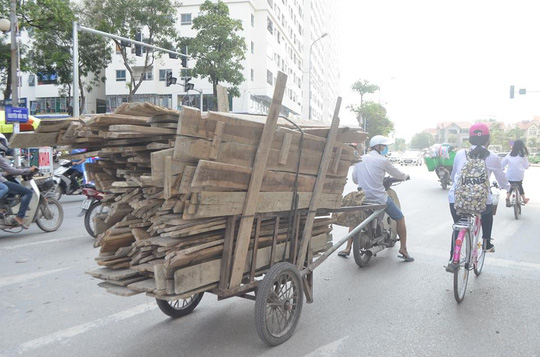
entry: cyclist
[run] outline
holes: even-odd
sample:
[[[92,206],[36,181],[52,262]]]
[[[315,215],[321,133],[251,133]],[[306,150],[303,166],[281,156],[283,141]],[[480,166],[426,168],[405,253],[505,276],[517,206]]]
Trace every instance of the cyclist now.
[[[388,148],[393,142],[381,135],[376,135],[370,139],[370,152],[362,156],[362,161],[357,164],[354,169],[352,175],[353,182],[359,186],[364,192],[366,200],[387,205],[385,212],[394,220],[397,222],[397,231],[400,241],[399,258],[403,259],[407,262],[411,262],[415,259],[408,254],[406,243],[407,233],[404,216],[401,210],[387,194],[383,185],[383,180],[386,173],[398,179],[406,180],[410,177],[395,167],[385,156],[388,152]],[[352,239],[348,239],[346,248],[342,251],[337,254],[344,257],[349,256],[352,245]]]
[[[28,227],[22,223],[24,218],[33,194],[32,190],[22,185],[15,182],[9,181],[4,177],[3,171],[0,175],[0,182],[8,187],[9,191],[10,192],[21,196],[21,202],[19,210],[14,219],[14,223],[21,226],[26,229]],[[11,175],[27,175],[38,170],[38,168],[34,166],[28,169],[17,169],[11,166],[10,162],[0,154],[0,169],[1,169]],[[7,140],[3,134],[0,134],[0,151],[5,154],[9,155],[11,152],[8,145]]]
[[[484,157],[489,181],[492,172],[493,173],[500,187],[508,191],[510,187],[500,161],[497,155],[487,150],[490,138],[489,129],[485,124],[477,123],[472,125],[469,131],[469,141],[471,144],[470,156],[475,156]],[[458,175],[467,160],[466,152],[467,148],[457,151],[454,161],[451,177],[453,183],[449,191],[448,197],[451,213],[454,223],[458,222],[460,218],[454,207],[454,193],[456,186]],[[489,252],[494,252],[495,248],[491,241],[491,236],[493,221],[493,199],[491,193],[488,193],[486,210],[481,214],[482,234],[482,238],[487,240],[486,250]],[[450,256],[450,261],[446,269],[450,272],[453,272],[452,259],[454,237],[452,237]]]
[[[504,157],[501,163],[503,169],[508,165],[507,174],[507,178],[510,184],[514,184],[518,186],[518,190],[524,204],[529,203],[529,198],[526,198],[522,184],[524,177],[524,171],[530,167],[527,157],[529,153],[523,141],[521,140],[516,140],[512,146],[512,149],[510,153]],[[508,191],[506,198],[506,206],[511,208],[510,195],[510,191]]]

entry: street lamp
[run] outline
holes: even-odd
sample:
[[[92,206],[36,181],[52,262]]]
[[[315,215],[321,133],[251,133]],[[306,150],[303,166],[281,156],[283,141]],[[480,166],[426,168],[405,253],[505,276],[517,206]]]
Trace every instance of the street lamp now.
[[[311,113],[312,115],[311,108],[311,97],[312,99],[311,92],[311,75],[312,63],[311,59],[312,49],[315,43],[327,36],[328,36],[328,33],[323,33],[321,36],[312,42],[309,48],[309,68],[308,73],[309,79],[308,98],[309,103],[308,104],[309,111],[308,112],[308,119],[311,119]]]
[[[11,24],[9,20],[4,18],[1,18],[0,21],[0,30],[2,33],[6,33],[10,30]]]

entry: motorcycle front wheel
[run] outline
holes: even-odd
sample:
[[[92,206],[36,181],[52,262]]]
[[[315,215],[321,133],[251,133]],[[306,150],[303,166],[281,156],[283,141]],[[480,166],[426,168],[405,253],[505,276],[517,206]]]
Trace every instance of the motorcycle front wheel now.
[[[42,202],[38,207],[38,218],[36,219],[36,223],[40,229],[46,232],[52,232],[57,230],[62,224],[64,215],[62,206],[56,199],[52,198],[48,198],[46,207]]]

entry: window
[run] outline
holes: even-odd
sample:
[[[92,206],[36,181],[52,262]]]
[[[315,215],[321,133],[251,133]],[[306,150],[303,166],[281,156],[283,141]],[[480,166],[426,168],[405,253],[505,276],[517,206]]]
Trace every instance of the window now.
[[[172,69],[160,69],[159,72],[159,81],[165,81],[168,72],[172,72]]]
[[[255,70],[251,69],[251,81],[254,81],[254,71]]]
[[[273,85],[273,73],[271,71],[267,70],[267,83],[271,85]]]
[[[272,35],[273,33],[273,24],[272,20],[268,17],[267,18],[267,27],[268,33],[269,31]]]
[[[181,14],[181,25],[191,25],[192,23],[192,14],[190,13],[183,13],[185,14]]]
[[[254,27],[255,16],[252,14],[251,15],[251,26]]]
[[[153,80],[153,73],[151,72],[144,72],[146,73],[142,73],[143,80]]]
[[[28,78],[28,85],[31,87],[35,86],[35,76],[34,74],[30,74]]]
[[[38,85],[55,84],[57,83],[57,77],[58,77],[56,73],[39,72],[37,73],[38,81]]]
[[[126,71],[124,70],[116,70],[116,81],[126,81]]]
[[[255,42],[251,41],[251,53],[254,54],[254,43]]]

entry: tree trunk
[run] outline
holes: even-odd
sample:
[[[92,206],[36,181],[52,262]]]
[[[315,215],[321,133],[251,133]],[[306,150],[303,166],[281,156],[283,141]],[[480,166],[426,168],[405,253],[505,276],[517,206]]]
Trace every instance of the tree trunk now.
[[[212,110],[217,110],[217,86],[219,82],[217,80],[213,79],[212,78],[213,94],[213,101]]]

